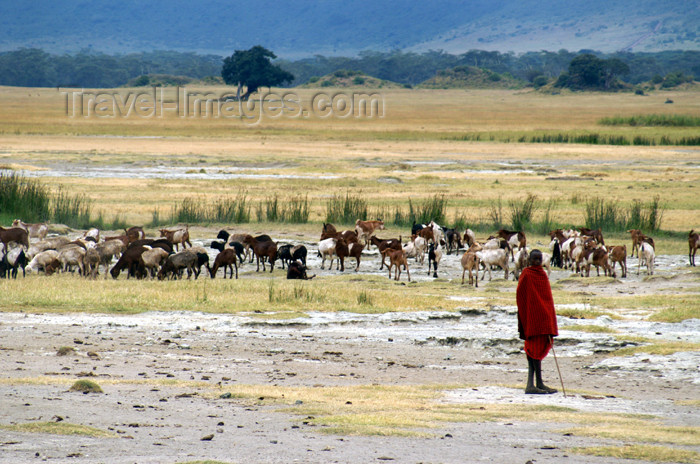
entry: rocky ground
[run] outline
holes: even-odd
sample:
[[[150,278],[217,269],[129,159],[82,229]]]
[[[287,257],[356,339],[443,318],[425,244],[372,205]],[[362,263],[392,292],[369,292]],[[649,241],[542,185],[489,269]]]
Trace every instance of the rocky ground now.
[[[638,355],[612,358],[607,354],[621,345],[612,335],[566,330],[566,326],[579,322],[561,318],[557,354],[568,395],[523,395],[526,364],[516,332],[514,307],[495,307],[488,311],[472,309],[466,299],[462,313],[411,313],[371,315],[344,313],[310,313],[308,318],[288,321],[263,320],[244,316],[157,312],[136,315],[52,314],[4,313],[0,315],[0,399],[3,424],[61,420],[113,432],[114,439],[0,431],[0,462],[171,463],[210,459],[240,463],[354,463],[365,462],[448,463],[475,462],[520,463],[620,463],[626,460],[575,455],[569,451],[572,447],[615,444],[619,441],[569,436],[558,431],[571,424],[507,421],[476,423],[446,423],[429,438],[326,435],[294,415],[276,411],[279,406],[204,395],[240,384],[298,386],[445,384],[459,386],[445,393],[444,402],[559,405],[585,411],[646,413],[662,417],[671,425],[698,425],[700,418],[697,408],[677,403],[700,398],[699,353],[678,353],[668,356]],[[603,317],[586,322],[652,338],[700,342],[700,319],[693,319],[677,324],[652,323],[631,316],[620,320]],[[658,268],[673,278],[644,281],[630,265],[631,275],[622,286],[604,285],[591,292],[636,292],[672,290],[679,283],[698,285],[697,278],[682,271],[683,256],[660,256]],[[103,385],[104,394],[85,394],[68,391],[75,378],[87,378]],[[545,380],[561,389],[552,355],[543,362]],[[167,384],[153,380],[202,381],[210,387],[181,383]],[[76,352],[58,357],[58,348],[71,345]],[[455,278],[452,257],[443,266]],[[46,377],[51,381],[26,383],[20,380]],[[558,270],[552,277],[555,281],[570,274]],[[373,258],[366,271],[377,272]]]

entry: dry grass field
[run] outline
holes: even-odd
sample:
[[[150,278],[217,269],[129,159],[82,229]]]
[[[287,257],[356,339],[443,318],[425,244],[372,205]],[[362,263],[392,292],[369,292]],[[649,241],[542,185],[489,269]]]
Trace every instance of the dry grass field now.
[[[36,455],[94,463],[75,437],[43,449],[42,434],[89,436],[98,458],[132,463],[144,455],[161,463],[230,458],[230,446],[218,437],[237,440],[238,462],[283,462],[271,442],[290,443],[289,457],[309,462],[366,462],[384,458],[401,462],[463,462],[463,456],[499,450],[499,462],[627,462],[699,462],[696,374],[683,367],[684,355],[695,360],[700,349],[693,321],[700,319],[699,272],[687,266],[687,232],[700,229],[700,146],[519,143],[520,138],[541,134],[596,134],[655,140],[697,137],[697,127],[627,127],[598,125],[602,117],[648,114],[699,115],[700,90],[657,92],[645,96],[601,93],[548,95],[527,90],[376,90],[383,97],[383,118],[274,117],[274,103],[267,103],[261,121],[206,117],[70,117],[65,114],[66,97],[54,89],[0,88],[0,167],[38,179],[53,191],[88,197],[95,215],[145,227],[154,236],[153,213],[164,219],[187,198],[205,203],[245,195],[253,210],[267,199],[309,198],[308,224],[270,222],[190,224],[191,236],[201,242],[214,238],[220,227],[309,244],[312,255],[331,197],[349,194],[366,200],[371,214],[385,216],[440,195],[446,199],[447,225],[457,221],[476,227],[479,239],[488,235],[491,216],[500,201],[504,224],[510,224],[510,205],[534,195],[538,203],[532,222],[543,221],[547,213],[556,225],[583,226],[587,202],[598,197],[625,209],[658,198],[663,214],[656,239],[659,262],[655,276],[636,275],[636,259],[630,261],[629,278],[580,277],[558,269],[551,277],[558,314],[566,324],[560,354],[564,376],[576,383],[567,402],[521,404],[512,392],[524,378],[518,340],[503,327],[512,325],[515,283],[498,272],[477,289],[461,285],[458,257],[447,256],[435,281],[411,260],[412,283],[389,281],[374,253],[364,256],[362,273],[321,271],[314,260],[314,281],[286,282],[283,270],[261,276],[247,263],[239,280],[156,281],[85,279],[69,274],[0,281],[0,353],[7,372],[0,384],[9,413],[0,426],[8,434],[6,462],[22,462]],[[101,405],[101,397],[65,392],[78,371],[102,384],[111,405]],[[455,391],[493,388],[498,394],[450,403],[448,399]],[[634,414],[593,406],[593,402],[632,401]],[[292,89],[307,110],[320,90]],[[543,247],[549,242],[542,231],[530,231],[527,243]],[[547,422],[537,441],[527,439],[531,424]],[[382,235],[408,237],[408,228],[391,225]],[[630,243],[626,232],[605,233],[611,243]],[[54,357],[63,344],[77,348],[70,357]],[[92,417],[84,412],[86,404],[110,412]],[[456,336],[475,316],[477,331]],[[214,442],[199,438],[220,422]],[[53,414],[67,416],[64,426],[45,421]],[[124,438],[133,439],[133,457],[122,451]],[[105,90],[127,100],[134,89]],[[190,89],[219,96],[230,88]],[[414,450],[403,437],[423,440]],[[222,395],[228,392],[227,412],[221,412]],[[166,89],[166,102],[173,103],[174,89]],[[473,332],[495,337],[473,341]],[[62,397],[58,409],[46,398]],[[367,454],[375,446],[386,454]],[[548,379],[557,379],[549,365]]]

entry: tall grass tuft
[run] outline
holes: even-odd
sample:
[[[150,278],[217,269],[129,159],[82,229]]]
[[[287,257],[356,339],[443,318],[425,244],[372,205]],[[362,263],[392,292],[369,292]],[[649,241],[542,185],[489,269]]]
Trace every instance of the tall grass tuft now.
[[[240,192],[236,197],[225,197],[217,200],[212,203],[208,200],[201,198],[196,198],[188,197],[172,207],[170,218],[163,223],[246,223],[250,222],[250,206],[246,192]],[[153,222],[157,221],[161,223],[159,212],[153,211]]]
[[[513,200],[509,202],[511,213],[511,224],[512,230],[521,231],[529,227],[532,222],[533,214],[538,208],[536,195],[528,194],[525,200],[520,201],[516,200]]]
[[[345,195],[335,195],[329,199],[327,203],[326,222],[344,224],[354,224],[357,219],[366,220],[368,216],[368,206],[366,200],[359,196],[351,195],[348,190]]]
[[[489,218],[492,224],[495,229],[501,229],[504,224],[503,221],[503,215],[502,200],[500,196],[496,202],[492,201],[489,206]]]
[[[696,127],[700,126],[700,117],[696,116],[675,114],[649,114],[645,115],[637,115],[626,117],[621,116],[607,117],[601,119],[597,122],[602,125],[615,126],[623,125],[632,126],[655,126],[678,127]]]
[[[414,205],[412,201],[409,198],[409,221],[407,225],[412,224],[413,220],[417,223],[426,223],[434,221],[442,225],[446,220],[446,215],[447,201],[444,195],[440,194],[435,194],[430,198],[421,203]]]
[[[50,205],[51,197],[48,189],[36,180],[32,180],[12,172],[8,174],[0,173],[0,214],[6,216],[5,221],[20,218],[28,222],[45,221],[50,219]]]
[[[596,197],[586,201],[585,210],[585,216],[586,226],[590,228],[602,228],[603,230],[620,231],[634,228],[650,232],[658,232],[660,228],[664,209],[660,202],[660,196],[655,196],[648,204],[636,199],[627,210],[615,200],[608,200]]]
[[[50,216],[52,221],[68,225],[72,227],[84,228],[89,226],[92,206],[92,202],[86,195],[77,195],[73,196],[66,193],[59,189],[57,193],[51,197],[50,208]]]

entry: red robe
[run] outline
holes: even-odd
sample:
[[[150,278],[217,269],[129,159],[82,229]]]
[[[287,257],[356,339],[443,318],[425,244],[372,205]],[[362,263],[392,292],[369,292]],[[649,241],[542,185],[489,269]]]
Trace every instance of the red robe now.
[[[552,345],[551,337],[558,335],[558,330],[553,300],[548,276],[541,266],[532,266],[524,269],[520,277],[516,294],[516,298],[518,309],[518,326],[520,338],[525,340],[525,350],[529,357],[536,359],[544,359]]]

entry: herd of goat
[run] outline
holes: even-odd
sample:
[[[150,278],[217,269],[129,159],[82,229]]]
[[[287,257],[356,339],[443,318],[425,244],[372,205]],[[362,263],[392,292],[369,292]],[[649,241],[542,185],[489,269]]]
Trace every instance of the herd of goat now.
[[[238,265],[256,260],[256,271],[273,271],[278,260],[286,271],[288,279],[313,279],[307,273],[307,249],[304,245],[280,244],[267,235],[230,234],[223,229],[209,246],[218,252],[211,264],[207,249],[190,243],[189,227],[174,229],[160,229],[160,238],[147,238],[141,227],[132,227],[115,236],[101,236],[99,229],[89,229],[83,236],[73,240],[65,236],[48,236],[48,224],[28,224],[16,219],[10,228],[0,227],[0,277],[17,277],[18,273],[44,272],[47,276],[57,272],[78,271],[81,276],[96,278],[102,266],[105,277],[109,275],[116,279],[124,271],[129,278],[181,279],[186,270],[188,280],[193,274],[197,280],[204,266],[213,279],[221,268],[224,278],[238,278]],[[409,257],[414,259],[413,265],[424,266],[426,255],[428,260],[428,274],[438,278],[438,267],[443,256],[465,249],[461,257],[462,285],[468,272],[470,285],[478,286],[479,273],[491,275],[493,269],[500,268],[507,280],[511,272],[516,280],[528,261],[527,238],[522,231],[501,230],[484,240],[478,241],[470,228],[463,232],[440,226],[433,221],[427,224],[414,224],[408,241],[404,244],[402,237],[381,240],[375,234],[385,228],[382,220],[366,221],[357,220],[354,229],[339,231],[331,224],[324,224],[316,252],[321,259],[321,269],[325,269],[327,258],[331,270],[335,262],[336,270],[345,271],[345,258],[355,258],[355,271],[359,270],[364,250],[374,246],[380,254],[380,271],[386,267],[389,277],[399,280],[403,270],[410,282]],[[627,245],[606,246],[601,229],[577,228],[550,232],[549,252],[545,254],[544,265],[549,272],[552,267],[568,269],[589,277],[591,266],[595,267],[598,276],[602,267],[605,276],[617,277],[616,267],[619,263],[622,278],[627,276]],[[631,257],[637,256],[639,260],[638,272],[644,265],[650,275],[654,272],[655,250],[654,240],[637,229],[629,230],[632,241]],[[689,263],[695,267],[695,254],[700,245],[700,235],[692,229],[689,234]]]

